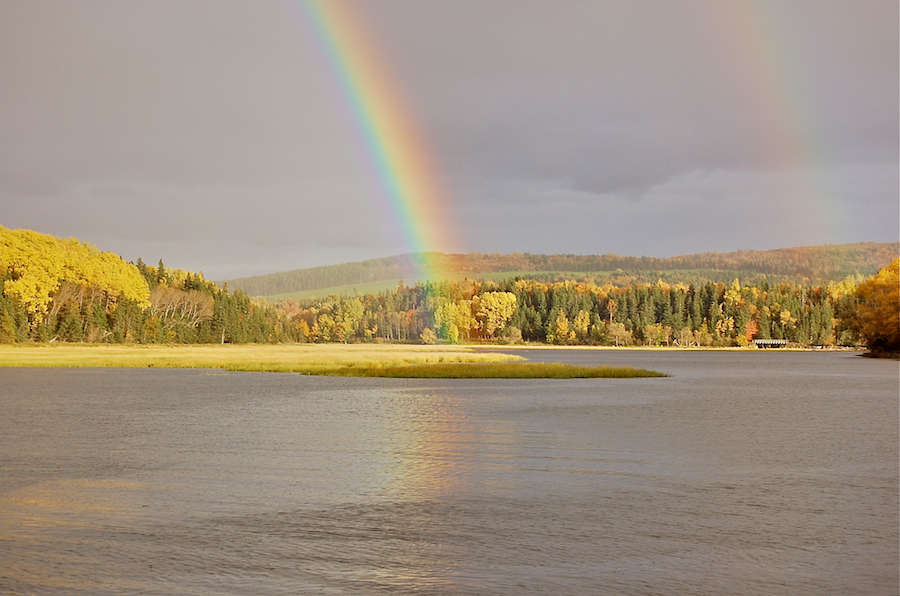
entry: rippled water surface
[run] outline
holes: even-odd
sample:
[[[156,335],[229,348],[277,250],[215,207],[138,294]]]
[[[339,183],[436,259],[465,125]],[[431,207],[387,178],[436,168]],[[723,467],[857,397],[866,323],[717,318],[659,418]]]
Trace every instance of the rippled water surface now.
[[[670,378],[615,380],[410,380],[321,378],[296,375],[184,370],[0,368],[0,592],[31,594],[811,594],[898,594],[898,364],[839,353],[592,351],[528,351],[530,359],[640,366],[670,373]]]

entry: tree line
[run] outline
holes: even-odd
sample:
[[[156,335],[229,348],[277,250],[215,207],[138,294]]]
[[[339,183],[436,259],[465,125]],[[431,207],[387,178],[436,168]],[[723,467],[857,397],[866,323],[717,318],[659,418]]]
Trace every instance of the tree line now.
[[[449,342],[497,341],[509,343],[532,342],[556,344],[607,345],[732,346],[747,345],[755,339],[783,339],[792,344],[807,346],[857,345],[859,335],[849,326],[850,314],[857,308],[856,283],[852,280],[815,287],[781,284],[742,285],[737,279],[730,284],[708,282],[697,286],[658,284],[614,288],[570,281],[547,283],[525,278],[500,282],[445,282],[400,286],[389,292],[350,297],[334,296],[324,301],[286,301],[278,307],[289,319],[301,341],[325,342],[398,341]]]
[[[635,283],[622,287],[573,280],[553,281],[519,278],[497,282],[471,280],[400,284],[389,292],[274,302],[252,298],[240,289],[231,292],[193,272],[136,262],[132,264],[74,239],[60,239],[26,230],[0,229],[0,342],[198,343],[367,342],[461,343],[466,342],[535,342],[561,345],[744,346],[757,339],[779,339],[798,346],[868,345],[877,352],[898,351],[897,260],[866,281],[854,276],[817,285],[777,282],[755,278],[751,284],[736,278],[728,283],[707,280],[694,283]]]
[[[867,346],[871,352],[892,353],[900,352],[900,273],[900,260],[896,259],[860,284],[855,276],[821,285],[758,282],[744,285],[736,278],[731,283],[671,284],[662,281],[619,288],[572,281],[546,283],[529,278],[492,282],[471,281],[419,283],[414,286],[398,285],[393,291],[349,297],[336,295],[325,300],[283,301],[277,306],[299,341],[326,342],[400,341],[429,343],[488,342],[514,343],[532,342],[562,345],[666,346],[748,346],[755,340],[777,339],[796,346]]]
[[[270,304],[254,300],[239,290],[231,293],[204,279],[202,275],[175,269],[166,269],[161,260],[158,266],[149,267],[139,260],[134,266],[146,284],[147,292],[146,299],[137,299],[120,294],[113,299],[94,284],[78,284],[63,280],[56,289],[45,312],[30,312],[18,298],[5,292],[5,286],[16,278],[7,271],[0,280],[0,286],[4,291],[0,298],[0,343],[23,342],[158,343],[268,343],[296,341],[300,338],[290,332],[292,327],[279,310]]]
[[[270,304],[252,300],[242,291],[229,292],[197,274],[179,269],[167,269],[161,261],[154,268],[138,260],[137,264],[127,263],[119,257],[72,238],[62,239],[28,230],[10,230],[0,226],[0,342],[52,341],[118,343],[196,343],[229,342],[234,343],[296,341],[281,311]]]

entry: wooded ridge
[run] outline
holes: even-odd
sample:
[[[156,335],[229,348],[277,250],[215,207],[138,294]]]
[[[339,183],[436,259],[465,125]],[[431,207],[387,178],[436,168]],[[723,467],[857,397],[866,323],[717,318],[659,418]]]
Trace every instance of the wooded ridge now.
[[[840,281],[849,276],[869,276],[890,262],[900,249],[900,243],[857,243],[851,244],[787,248],[765,251],[712,252],[666,258],[601,255],[540,255],[523,253],[501,254],[467,254],[415,253],[336,265],[316,267],[219,281],[220,286],[226,283],[232,290],[239,289],[252,296],[268,296],[388,280],[404,280],[408,283],[416,283],[415,273],[425,258],[437,270],[450,274],[465,275],[472,279],[479,279],[479,274],[509,272],[511,277],[519,276],[549,282],[566,280],[624,287],[637,283],[654,283],[660,279],[668,283],[728,282],[737,277],[746,282],[820,284]]]

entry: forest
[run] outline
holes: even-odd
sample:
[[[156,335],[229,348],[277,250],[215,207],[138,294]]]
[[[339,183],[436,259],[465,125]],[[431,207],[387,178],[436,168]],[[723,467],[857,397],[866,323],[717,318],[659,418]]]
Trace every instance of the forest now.
[[[0,230],[0,342],[183,343],[376,342],[437,343],[541,343],[561,345],[650,346],[746,346],[759,339],[781,339],[795,346],[855,346],[865,343],[882,352],[898,351],[897,259],[867,279],[851,272],[845,279],[819,284],[798,284],[755,277],[750,284],[736,277],[729,282],[698,280],[694,283],[635,283],[621,287],[580,280],[550,281],[518,277],[497,281],[438,281],[407,285],[402,282],[389,291],[319,299],[267,301],[207,280],[201,274],[142,262],[130,263],[75,239],[61,239],[28,230]],[[809,262],[809,268],[828,269],[828,264]]]
[[[477,280],[490,273],[492,278],[519,276],[546,282],[575,281],[620,287],[637,284],[652,284],[661,279],[668,283],[700,284],[706,281],[728,283],[739,277],[745,284],[766,281],[770,283],[823,284],[856,275],[869,276],[890,261],[900,248],[899,243],[857,243],[853,244],[789,248],[766,251],[740,251],[729,253],[706,253],[668,258],[632,257],[613,255],[539,255],[522,253],[504,254],[462,254],[418,253],[345,264],[318,267],[226,280],[230,288],[243,290],[252,296],[271,296],[387,280],[413,280],[422,263],[427,260],[437,271]]]

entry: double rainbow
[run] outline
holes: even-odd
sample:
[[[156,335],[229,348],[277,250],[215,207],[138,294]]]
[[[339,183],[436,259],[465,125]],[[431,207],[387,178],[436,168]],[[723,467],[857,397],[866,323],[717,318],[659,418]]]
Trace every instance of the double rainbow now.
[[[456,248],[450,215],[444,201],[441,187],[428,149],[421,137],[390,73],[356,14],[340,0],[303,0],[302,5],[325,53],[359,133],[367,157],[380,187],[378,200],[388,209],[409,252],[419,254],[415,262],[417,275],[421,280],[441,275],[436,252],[453,252]]]
[[[343,0],[297,0],[304,11],[304,22],[311,24],[352,119],[379,188],[378,203],[387,210],[409,252],[421,255],[419,278],[440,277],[442,268],[436,252],[457,252],[456,234],[427,145],[423,141],[389,71],[352,6]],[[767,130],[761,131],[767,153],[784,173],[789,187],[784,208],[778,215],[785,229],[817,229],[829,236],[839,220],[832,182],[823,178],[825,159],[818,121],[807,82],[808,66],[800,62],[801,52],[793,44],[786,13],[775,2],[714,5],[713,17],[727,38],[722,45],[733,52],[738,72],[752,83],[752,103],[764,111]]]

